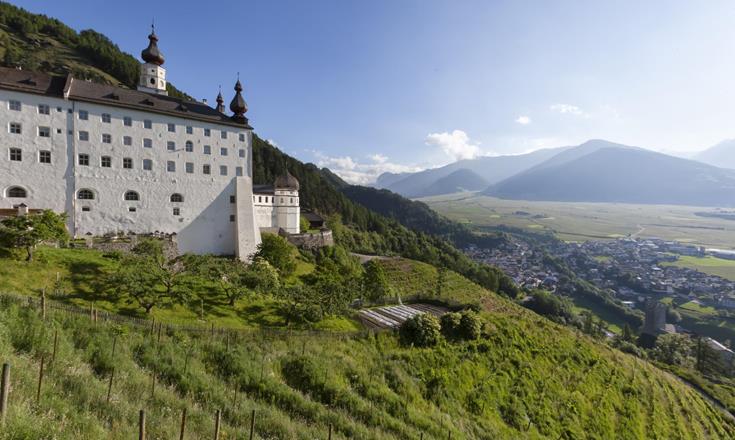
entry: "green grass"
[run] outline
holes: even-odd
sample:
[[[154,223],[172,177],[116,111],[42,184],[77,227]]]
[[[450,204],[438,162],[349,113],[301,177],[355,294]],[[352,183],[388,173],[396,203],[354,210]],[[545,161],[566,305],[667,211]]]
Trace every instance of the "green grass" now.
[[[280,327],[287,324],[286,315],[279,301],[269,296],[250,296],[237,301],[233,307],[223,298],[206,289],[201,293],[204,301],[194,301],[188,304],[171,304],[153,309],[150,315],[146,315],[141,308],[106,293],[101,281],[116,267],[116,261],[105,257],[97,250],[40,247],[36,253],[35,261],[29,262],[7,256],[0,258],[0,292],[39,296],[42,289],[46,289],[50,296],[57,277],[61,280],[63,295],[53,299],[85,308],[92,306],[99,310],[143,318],[150,318],[175,324],[225,327],[231,328]],[[331,317],[318,325],[322,329],[352,331],[359,329],[359,324],[349,316]],[[289,282],[295,282],[297,276],[311,271],[315,266],[299,258],[296,271]]]
[[[545,202],[499,199],[480,195],[453,194],[420,199],[435,210],[451,219],[463,222],[475,227],[492,227],[504,225],[524,229],[533,228],[535,232],[544,231],[554,234],[560,239],[570,241],[581,241],[595,239],[611,239],[634,235],[645,237],[659,237],[663,239],[685,241],[699,245],[723,248],[735,248],[735,221],[695,215],[696,212],[710,210],[702,207],[599,203]],[[531,215],[517,215],[517,211],[527,212]]]
[[[712,315],[716,314],[716,310],[710,306],[704,306],[694,301],[690,301],[679,306],[680,310],[681,309],[690,311],[695,312],[701,315]]]
[[[691,256],[680,256],[679,259],[674,262],[665,263],[665,264],[694,269],[707,274],[714,275],[730,280],[735,281],[735,260],[731,260],[719,258],[712,256],[699,257]]]
[[[136,438],[138,409],[146,409],[150,438],[176,438],[181,410],[188,408],[188,438],[211,438],[215,411],[222,409],[222,438],[248,438],[250,410],[256,410],[256,439],[324,439],[331,424],[334,439],[383,439],[448,438],[466,439],[609,438],[623,439],[674,438],[733,438],[735,427],[694,390],[646,362],[621,353],[492,295],[496,307],[482,314],[487,323],[481,340],[422,349],[400,347],[391,332],[358,338],[299,335],[267,338],[256,333],[226,338],[164,332],[161,343],[136,328],[126,328],[111,352],[116,327],[54,312],[42,323],[36,311],[0,303],[0,361],[11,363],[13,383],[7,425],[0,433],[1,440],[32,438],[98,438],[121,439]],[[49,356],[55,331],[58,335],[59,348],[55,364],[47,364],[40,404],[34,403],[40,356]],[[110,405],[104,401],[111,369],[116,369]],[[156,376],[155,394],[151,394],[151,377]]]

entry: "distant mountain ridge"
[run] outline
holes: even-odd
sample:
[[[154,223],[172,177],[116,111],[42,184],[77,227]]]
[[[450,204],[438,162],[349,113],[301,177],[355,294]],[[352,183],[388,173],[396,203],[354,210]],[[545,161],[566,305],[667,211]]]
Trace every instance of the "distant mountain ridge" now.
[[[622,145],[600,140],[594,140],[568,150],[543,163],[489,187],[484,194],[507,199],[550,201],[634,203],[715,206],[735,206],[735,170],[722,169],[695,161],[675,157],[639,148]]]
[[[697,160],[704,163],[722,168],[735,169],[735,139],[727,139],[695,155],[693,159]]]

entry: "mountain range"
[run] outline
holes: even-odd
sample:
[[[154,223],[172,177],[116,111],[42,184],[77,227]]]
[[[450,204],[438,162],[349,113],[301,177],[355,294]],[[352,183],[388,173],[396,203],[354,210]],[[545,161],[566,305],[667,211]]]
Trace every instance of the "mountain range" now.
[[[489,183],[482,194],[508,199],[583,202],[601,202],[719,206],[735,206],[735,170],[719,167],[731,165],[728,158],[735,159],[735,141],[726,141],[700,154],[695,160],[675,157],[645,149],[601,140],[590,140],[578,146],[539,150],[531,153],[514,156],[485,157],[457,162],[443,167],[405,175],[396,180],[394,175],[384,179],[382,175],[376,184],[409,197],[419,197],[452,193],[478,187],[478,176]]]

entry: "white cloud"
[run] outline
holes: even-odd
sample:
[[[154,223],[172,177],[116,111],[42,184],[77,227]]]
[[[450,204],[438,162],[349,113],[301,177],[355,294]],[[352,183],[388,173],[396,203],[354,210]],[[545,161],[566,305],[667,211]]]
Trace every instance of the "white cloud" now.
[[[327,167],[349,183],[363,185],[374,183],[379,175],[385,172],[399,173],[402,172],[414,172],[421,171],[422,168],[415,166],[403,165],[390,162],[388,157],[378,153],[366,156],[371,162],[359,162],[349,156],[335,157],[328,156],[318,151],[310,151],[316,156],[317,160],[316,164],[320,167]]]
[[[521,115],[514,121],[522,125],[527,125],[531,123],[531,118],[527,116],[523,115]]]
[[[478,143],[472,142],[464,131],[460,130],[455,130],[450,133],[449,132],[435,133],[431,133],[427,136],[425,141],[426,145],[440,147],[444,153],[455,161],[465,159],[471,159],[481,155],[481,151]]]
[[[271,139],[266,139],[266,142],[275,147],[280,149],[280,147],[276,142],[275,140]]]
[[[574,105],[566,104],[554,104],[550,106],[550,110],[556,112],[564,114],[569,114],[577,116],[585,117],[589,117],[589,114],[579,107]]]

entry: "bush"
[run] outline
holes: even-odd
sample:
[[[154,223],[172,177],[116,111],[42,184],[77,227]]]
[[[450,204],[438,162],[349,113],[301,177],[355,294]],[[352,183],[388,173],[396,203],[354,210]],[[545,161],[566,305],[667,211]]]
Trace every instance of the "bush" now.
[[[413,345],[419,347],[431,347],[437,345],[441,338],[441,327],[439,321],[435,316],[426,313],[422,313],[407,320],[399,327],[399,336],[400,340],[403,345]]]
[[[482,329],[482,322],[480,316],[476,313],[467,311],[461,314],[461,320],[459,330],[460,337],[466,340],[475,340],[480,337]]]
[[[443,315],[440,320],[441,326],[441,331],[444,336],[449,339],[455,338],[459,329],[461,324],[462,316],[460,313],[451,312]]]

